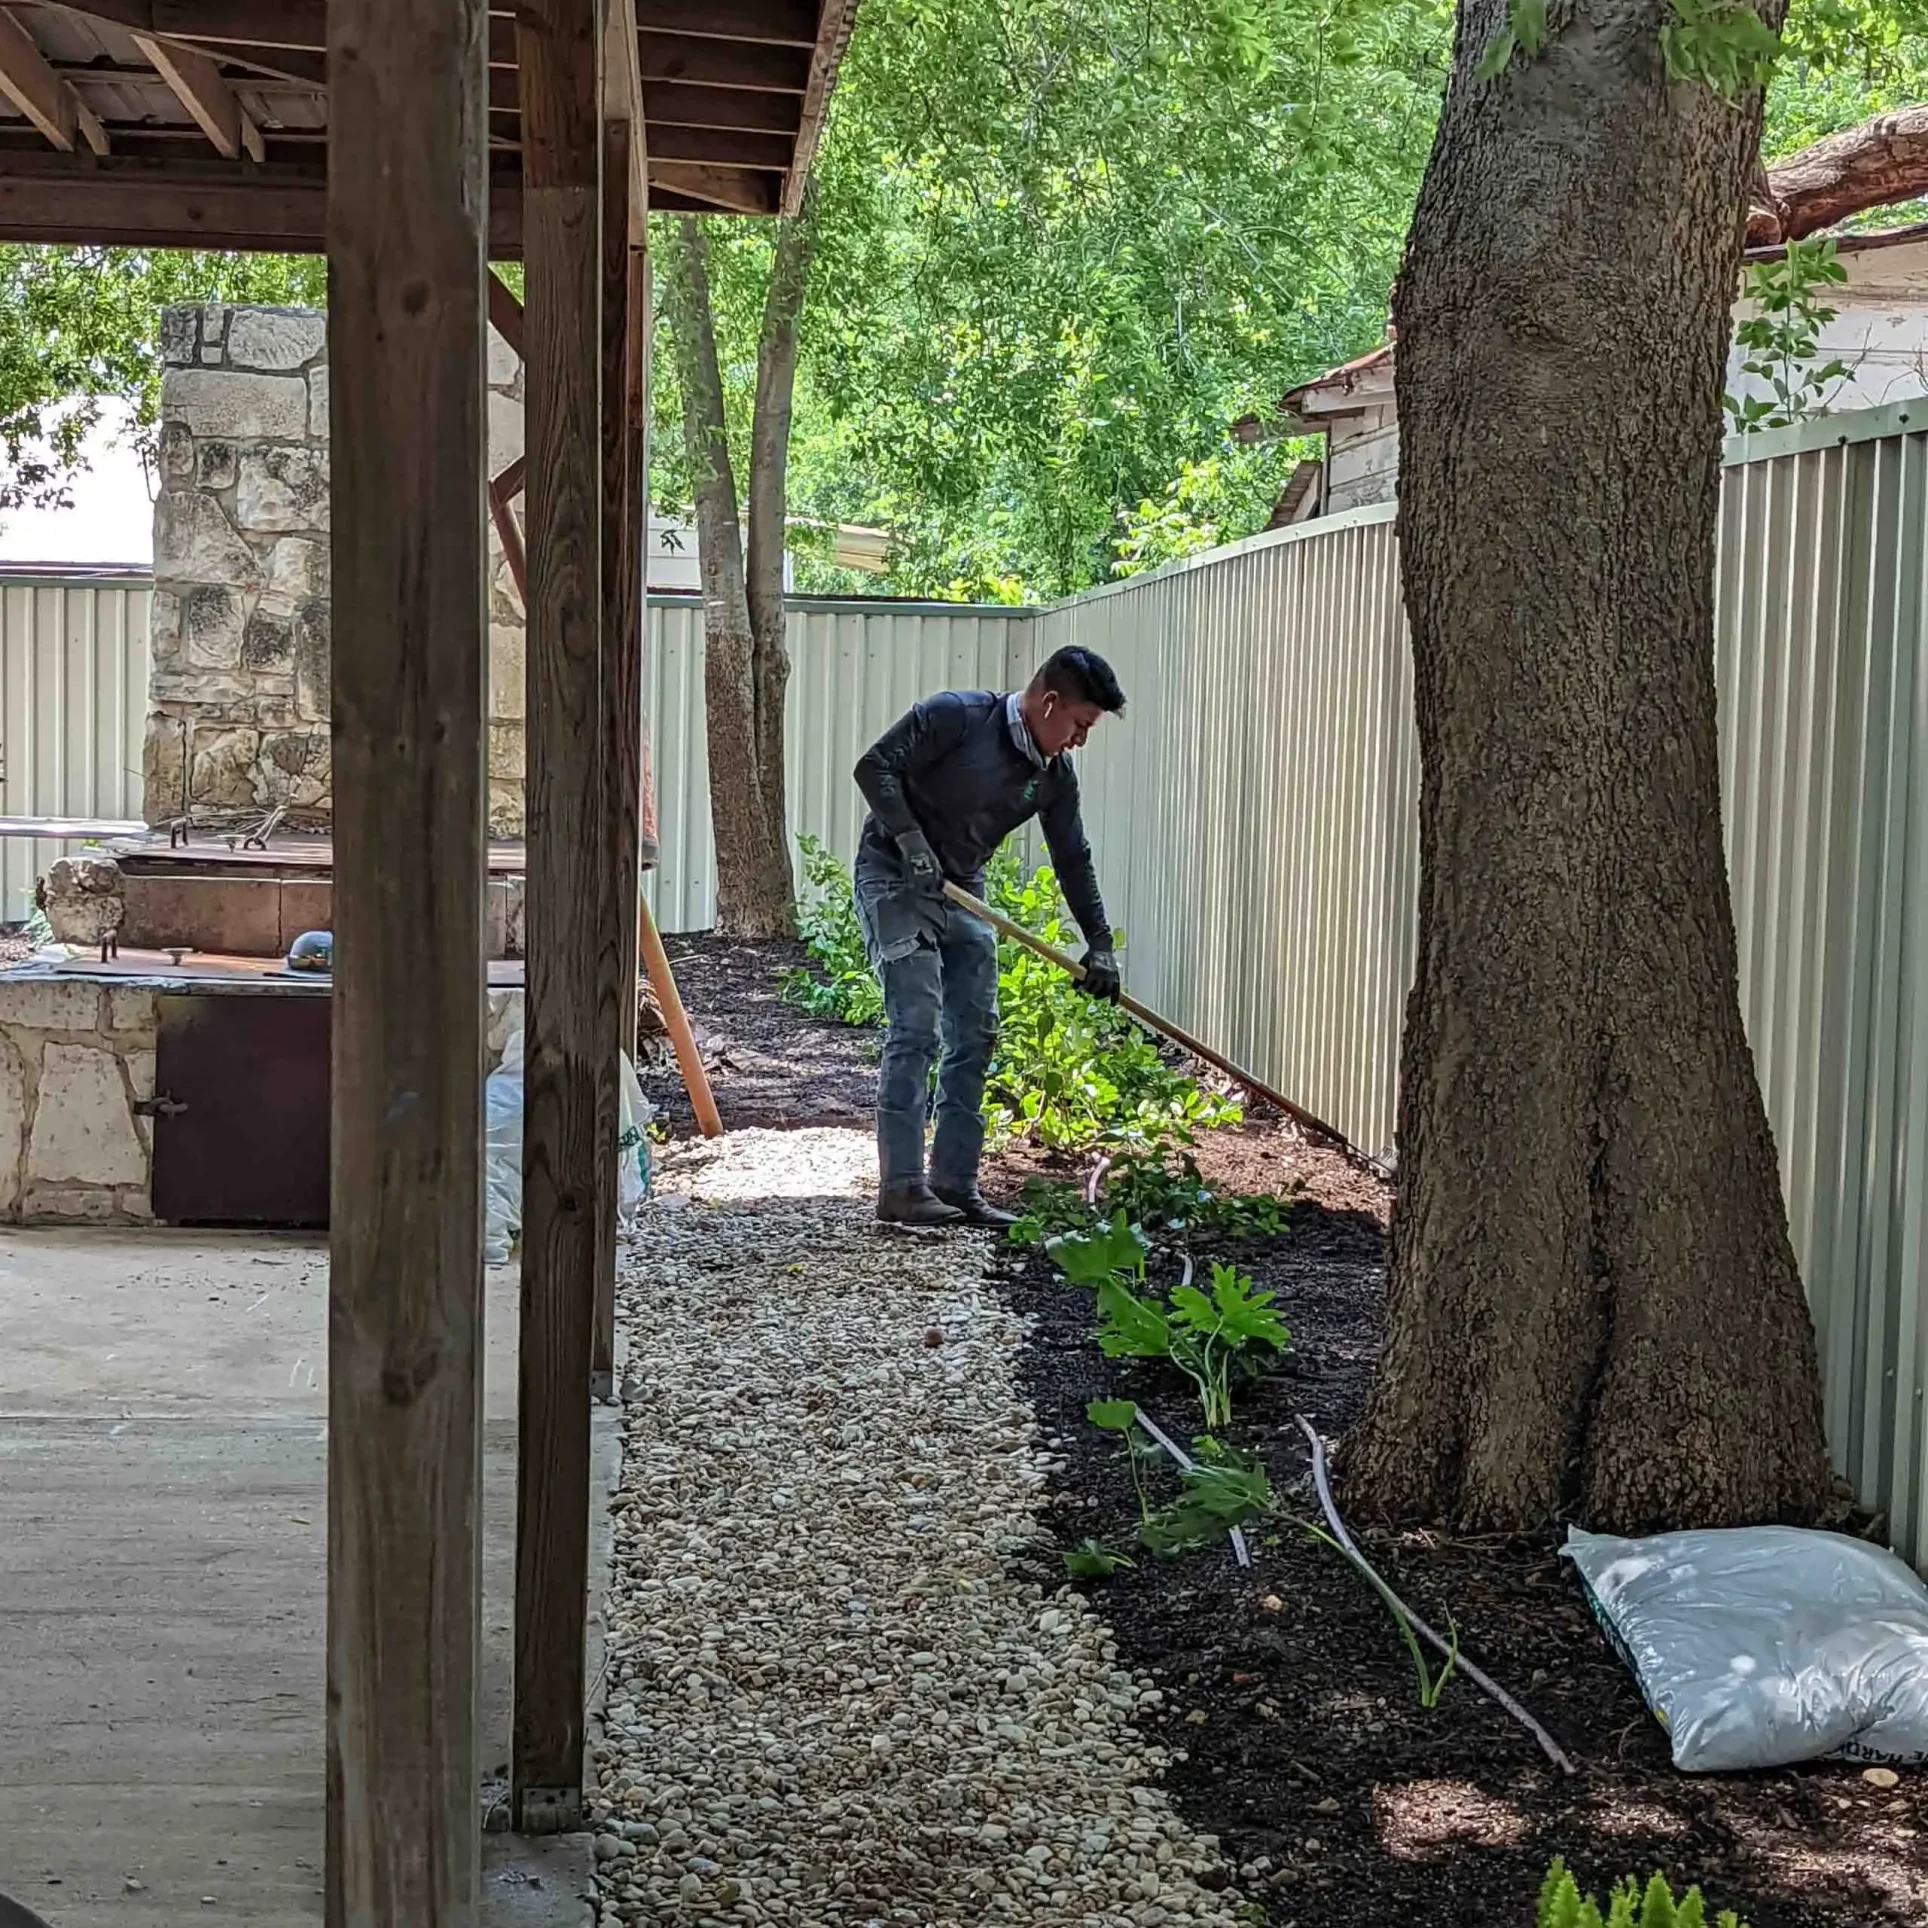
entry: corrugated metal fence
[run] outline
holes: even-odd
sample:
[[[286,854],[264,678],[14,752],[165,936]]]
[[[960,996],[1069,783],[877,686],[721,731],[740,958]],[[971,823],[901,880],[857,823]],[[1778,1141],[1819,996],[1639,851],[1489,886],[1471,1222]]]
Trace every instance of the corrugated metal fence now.
[[[1006,687],[1030,673],[1035,611],[983,607],[800,600],[792,604],[786,631],[792,663],[786,717],[787,797],[791,830],[816,835],[847,859],[854,856],[863,811],[850,774],[863,749],[920,696],[942,688]],[[681,932],[708,927],[715,897],[703,695],[703,622],[700,604],[688,598],[654,597],[650,600],[646,698],[661,850],[661,866],[646,883],[661,928]]]
[[[141,815],[143,734],[147,704],[150,583],[145,573],[9,570],[0,574],[0,815],[125,820]],[[6,922],[18,922],[31,910],[35,878],[63,851],[80,847],[20,838],[0,839],[0,896]]]
[[[1928,1558],[1928,1331],[1922,1318],[1928,1147],[1928,415],[1918,405],[1843,417],[1752,440],[1726,470],[1720,529],[1717,644],[1727,848],[1738,931],[1742,1001],[1780,1151],[1793,1235],[1817,1321],[1836,1459],[1867,1502],[1889,1509],[1895,1542],[1914,1559]],[[1132,986],[1151,1003],[1218,1042],[1370,1149],[1393,1132],[1398,1032],[1415,949],[1418,767],[1390,508],[1266,537],[1050,611],[1040,626],[1039,649],[1085,641],[1112,658],[1133,701],[1122,726],[1101,726],[1081,765],[1101,875],[1128,943]]]

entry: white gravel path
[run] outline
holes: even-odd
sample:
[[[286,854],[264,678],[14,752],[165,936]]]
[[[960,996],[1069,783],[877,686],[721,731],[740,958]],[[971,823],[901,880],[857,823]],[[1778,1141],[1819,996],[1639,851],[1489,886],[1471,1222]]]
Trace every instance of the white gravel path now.
[[[1012,1373],[1021,1328],[983,1281],[984,1242],[882,1230],[869,1217],[872,1147],[858,1132],[744,1132],[665,1159],[656,1200],[625,1251],[618,1313],[627,1330],[624,1469],[616,1519],[607,1726],[598,1747],[601,1923],[829,1926],[1100,1923],[1110,1928],[1231,1928],[1245,1917],[1224,1881],[1216,1843],[1183,1824],[1155,1783],[1162,1758],[1131,1723],[1157,1694],[1118,1665],[1106,1628],[1074,1595],[1016,1578],[1012,1557],[1041,1539],[1036,1511],[1047,1455]]]

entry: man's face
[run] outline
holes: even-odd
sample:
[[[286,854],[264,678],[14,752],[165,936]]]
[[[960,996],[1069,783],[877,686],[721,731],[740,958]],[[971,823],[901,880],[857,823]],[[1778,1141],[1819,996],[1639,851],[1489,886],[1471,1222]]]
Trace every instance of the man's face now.
[[[1043,691],[1031,707],[1027,721],[1039,750],[1047,759],[1083,747],[1091,730],[1105,713],[1096,703],[1072,702],[1054,691]]]

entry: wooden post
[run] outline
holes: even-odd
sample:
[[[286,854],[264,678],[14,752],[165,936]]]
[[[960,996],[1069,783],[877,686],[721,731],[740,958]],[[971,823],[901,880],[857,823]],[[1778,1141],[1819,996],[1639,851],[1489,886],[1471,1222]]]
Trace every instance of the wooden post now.
[[[328,1472],[326,1919],[333,1928],[473,1928],[480,1907],[476,1702],[479,1595],[486,613],[484,604],[486,0],[334,0],[327,11],[331,94],[327,224],[335,624],[332,660],[335,916]]]
[[[528,475],[528,746],[527,1017],[512,1793],[516,1825],[529,1833],[574,1828],[582,1821],[591,1367],[603,1162],[614,1159],[598,1128],[603,1035],[598,984],[607,842],[602,820],[600,639],[600,0],[523,0],[516,17],[523,131]]]
[[[632,209],[631,124],[610,118],[603,130],[602,331],[603,694],[598,742],[607,848],[601,877],[606,895],[599,956],[597,1021],[605,1058],[598,1100],[602,1143],[609,1151],[599,1173],[608,1187],[599,1212],[592,1388],[599,1398],[613,1395],[617,1188],[615,1145],[619,1129],[618,1054],[635,1049],[637,844],[640,790],[640,595],[633,583],[641,563],[641,535],[635,527],[644,476],[633,473],[630,421],[632,362],[640,357],[630,338],[641,331],[632,316],[631,233],[637,223]]]

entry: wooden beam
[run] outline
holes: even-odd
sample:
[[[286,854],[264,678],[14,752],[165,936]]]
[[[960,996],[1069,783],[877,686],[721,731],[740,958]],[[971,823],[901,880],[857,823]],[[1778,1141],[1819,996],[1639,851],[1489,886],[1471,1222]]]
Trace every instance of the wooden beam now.
[[[652,133],[673,126],[794,135],[801,124],[802,102],[795,96],[736,88],[644,82],[643,91],[647,122]]]
[[[482,1137],[487,622],[483,598],[485,130],[481,0],[332,0],[332,147],[327,206],[333,503],[333,857],[336,878],[329,1332],[326,1920],[330,1928],[474,1928],[480,1905],[477,1735],[483,1354]]]
[[[794,137],[774,134],[660,125],[651,130],[650,156],[653,164],[669,162],[717,165],[783,175],[788,171],[795,148]]]
[[[783,195],[782,214],[792,217],[801,210],[816,150],[828,112],[829,101],[854,22],[857,0],[823,0],[811,61],[810,74],[801,123]]]
[[[275,161],[248,172],[215,159],[171,160],[70,155],[44,149],[34,153],[0,153],[0,240],[320,255],[325,249],[325,180],[320,164]],[[487,197],[492,256],[509,260],[521,252],[521,193],[519,179],[509,176],[491,181]]]
[[[527,988],[512,1799],[517,1826],[530,1833],[581,1825],[585,1727],[584,1629],[587,1585],[591,1363],[603,1163],[614,1151],[600,1139],[599,959],[605,850],[600,763],[600,670],[600,0],[528,0],[517,16],[524,146],[528,486],[528,769]]]
[[[0,7],[0,91],[59,152],[72,153],[82,141],[96,156],[108,152],[108,139],[97,116],[88,108],[70,84],[54,71],[34,38],[13,12]]]
[[[511,577],[526,614],[528,606],[528,574],[525,544],[512,507],[512,496],[506,485],[507,470],[503,476],[491,482],[488,491],[489,508]]]
[[[222,157],[233,161],[244,154],[258,164],[266,158],[261,133],[211,58],[145,35],[136,34],[134,41]]]
[[[642,78],[647,83],[710,85],[802,95],[807,92],[810,75],[809,52],[789,47],[756,46],[697,38],[685,38],[645,32],[638,47]]]
[[[755,215],[773,215],[779,212],[782,198],[782,178],[742,168],[651,159],[649,177],[652,190],[659,188],[682,195],[715,210]]]
[[[494,270],[488,274],[486,291],[489,323],[516,355],[525,359],[525,321],[523,304]]]
[[[818,40],[818,0],[650,0],[638,23],[645,35],[671,35],[714,39],[747,45],[782,46],[811,49]]]
[[[65,10],[108,21],[156,37],[257,47],[301,49],[318,52],[327,47],[328,0],[58,0]]]

